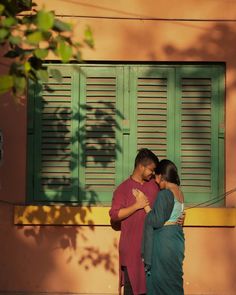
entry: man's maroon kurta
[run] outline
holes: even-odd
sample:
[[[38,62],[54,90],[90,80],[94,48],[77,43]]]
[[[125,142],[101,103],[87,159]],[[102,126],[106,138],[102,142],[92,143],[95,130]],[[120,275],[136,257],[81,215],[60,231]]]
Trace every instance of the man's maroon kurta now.
[[[144,209],[140,209],[121,222],[121,231],[119,247],[120,266],[126,266],[127,268],[134,295],[146,293],[146,289],[145,276],[144,266],[141,257],[141,243],[143,231],[144,222],[146,215]],[[110,212],[110,216],[112,221],[118,221],[118,213],[120,209],[128,207],[135,203],[135,198],[132,193],[132,189],[136,188],[143,192],[148,198],[151,208],[157,196],[159,189],[157,185],[154,180],[151,180],[142,184],[134,180],[130,177],[118,186],[113,195],[112,206]]]

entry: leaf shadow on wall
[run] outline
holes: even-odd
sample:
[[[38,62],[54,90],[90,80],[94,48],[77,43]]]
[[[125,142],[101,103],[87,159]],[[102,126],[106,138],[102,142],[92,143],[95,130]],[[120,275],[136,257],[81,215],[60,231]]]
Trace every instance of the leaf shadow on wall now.
[[[235,77],[236,73],[236,64],[234,43],[236,43],[236,30],[235,23],[215,23],[201,34],[198,37],[191,45],[181,49],[170,43],[166,44],[162,49],[168,57],[168,60],[177,60],[189,62],[193,61],[197,64],[204,62],[225,62],[228,75],[230,76],[230,80],[227,81],[226,88],[226,93],[225,100],[230,96],[231,92],[235,92],[236,88],[236,78],[232,79],[231,77]],[[225,228],[225,230],[221,232],[219,231],[218,235],[221,236],[221,247],[217,246],[208,247],[209,243],[206,241],[204,246],[206,257],[194,257],[199,261],[201,261],[201,266],[204,269],[203,261],[208,262],[209,258],[217,263],[215,257],[219,256],[220,266],[213,265],[213,271],[216,270],[213,276],[214,278],[218,275],[220,281],[227,286],[235,286],[235,263],[230,263],[230,261],[235,260],[235,245],[233,241],[235,238],[234,228]],[[233,146],[236,144],[236,132],[231,138]],[[213,231],[216,236],[216,230],[220,229],[209,229],[211,235]],[[223,276],[228,279],[221,279],[222,275],[222,270],[224,269],[225,276]],[[229,196],[230,199],[235,199],[235,194]],[[224,249],[223,254],[219,249]],[[222,264],[222,263],[226,264],[222,269]],[[191,260],[194,264],[198,264],[197,260],[195,263]],[[187,239],[185,243],[189,243]],[[214,234],[212,238],[214,240]]]
[[[88,213],[92,213],[92,207],[101,203],[96,189],[88,184],[85,188],[78,179],[68,176],[79,167],[86,168],[87,159],[105,173],[114,163],[118,153],[122,152],[120,145],[114,141],[116,131],[120,131],[121,127],[114,118],[123,119],[123,115],[116,109],[114,102],[110,101],[103,102],[101,97],[97,102],[97,107],[85,104],[80,105],[80,111],[71,113],[67,107],[56,105],[61,98],[57,94],[57,90],[46,89],[43,97],[36,108],[34,116],[38,116],[43,112],[43,133],[39,146],[35,145],[34,153],[43,154],[44,166],[39,165],[37,171],[42,177],[41,187],[55,187],[57,203],[50,203],[56,206],[36,206],[23,217],[32,225],[25,226],[23,219],[18,226],[11,227],[12,237],[9,237],[9,243],[16,245],[16,249],[11,247],[11,262],[18,261],[10,275],[10,269],[6,268],[3,278],[3,286],[9,289],[10,282],[7,278],[11,276],[16,278],[23,290],[32,287],[42,291],[46,285],[47,277],[59,269],[60,265],[67,264],[77,264],[77,267],[82,267],[87,271],[92,268],[103,269],[108,272],[116,275],[117,249],[117,238],[108,242],[106,247],[101,248],[100,242],[93,243],[93,236],[97,235],[98,228],[93,223],[92,219],[88,220]],[[63,191],[68,188],[73,192],[80,192],[70,198],[68,203],[63,202]],[[69,141],[68,139],[72,131],[71,122],[75,123],[80,122],[82,127],[75,132]],[[80,145],[80,157],[71,149],[71,145]],[[73,205],[80,205],[86,201],[86,208],[81,207],[75,212]],[[63,176],[57,177],[57,169],[63,166]],[[78,223],[79,218],[79,224],[86,222],[89,226],[71,226]],[[88,117],[91,122],[87,128],[84,123]],[[50,225],[39,225],[44,223],[48,224],[49,219],[55,221]],[[42,200],[38,199],[36,204],[42,205]],[[21,265],[25,265],[25,271],[21,271]],[[67,276],[60,280],[66,282]],[[71,153],[71,157],[68,161],[68,153]],[[32,266],[37,264],[37,270]],[[29,277],[31,277],[31,283],[29,283]],[[50,92],[52,96],[48,99]],[[112,134],[113,139],[109,140]],[[61,258],[58,257],[61,252]]]

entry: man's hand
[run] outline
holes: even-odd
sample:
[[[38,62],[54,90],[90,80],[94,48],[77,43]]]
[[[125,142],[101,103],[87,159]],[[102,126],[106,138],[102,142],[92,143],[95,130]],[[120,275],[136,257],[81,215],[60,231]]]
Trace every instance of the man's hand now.
[[[141,191],[135,189],[132,191],[136,199],[136,202],[129,206],[130,207],[121,208],[118,213],[118,220],[120,221],[128,217],[138,210],[148,206],[149,204],[149,202],[147,198]]]
[[[135,204],[137,209],[141,209],[147,206],[149,206],[149,202],[145,194],[141,191],[137,189],[133,189],[132,192],[135,198],[136,198],[136,202]]]
[[[178,218],[177,223],[179,225],[183,226],[184,224],[185,219],[186,215],[186,213],[187,212],[183,211],[181,216]]]

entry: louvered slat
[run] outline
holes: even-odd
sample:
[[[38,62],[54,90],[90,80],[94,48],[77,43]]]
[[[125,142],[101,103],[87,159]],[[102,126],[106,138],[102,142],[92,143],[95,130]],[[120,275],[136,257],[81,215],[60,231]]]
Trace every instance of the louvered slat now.
[[[198,190],[204,192],[210,192],[212,184],[211,181],[211,174],[212,162],[211,153],[212,149],[211,142],[211,115],[212,111],[211,107],[212,91],[211,87],[212,83],[210,78],[200,77],[202,78],[182,78],[181,81],[181,154],[181,177],[183,189],[186,191],[194,191]]]
[[[167,153],[167,147],[166,143],[167,133],[167,78],[156,77],[143,75],[140,75],[137,80],[137,132],[138,136],[137,141],[137,145],[138,149],[145,147],[149,148],[156,154],[161,158],[165,158]]]
[[[114,190],[115,182],[116,140],[116,134],[115,130],[116,126],[116,85],[117,83],[115,74],[109,74],[105,75],[101,73],[100,77],[98,71],[96,76],[88,75],[86,78],[86,109],[85,132],[85,188],[87,191],[104,192],[108,192]]]
[[[45,194],[50,191],[55,193],[57,191],[59,195],[61,191],[70,191],[72,184],[71,162],[72,158],[71,156],[72,152],[71,148],[72,126],[72,113],[71,109],[72,95],[71,91],[72,87],[72,80],[71,75],[63,75],[61,82],[56,80],[53,77],[49,77],[49,81],[43,85],[41,100],[41,110],[40,108],[41,118],[40,122],[41,132],[39,146],[41,158],[41,162],[39,174],[40,174],[40,190]]]

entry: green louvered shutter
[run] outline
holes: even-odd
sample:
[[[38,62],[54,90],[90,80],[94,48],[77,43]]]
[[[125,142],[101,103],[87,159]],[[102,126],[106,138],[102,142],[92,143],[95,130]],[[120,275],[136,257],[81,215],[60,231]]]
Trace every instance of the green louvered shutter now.
[[[181,66],[175,65],[170,67],[154,66],[150,67],[146,66],[137,66],[131,68],[130,79],[131,119],[131,129],[133,141],[137,149],[144,147],[150,148],[158,155],[160,159],[167,158],[175,162],[178,167],[181,179],[181,183],[185,196],[187,204],[195,204],[211,200],[215,197],[219,196],[224,190],[223,137],[219,127],[223,122],[223,115],[222,66]]]
[[[180,169],[181,185],[185,195],[186,202],[191,204],[203,202],[219,196],[219,192],[223,191],[223,188],[219,188],[220,178],[220,168],[223,172],[223,167],[219,167],[220,163],[219,137],[220,115],[220,100],[224,100],[220,92],[220,77],[217,67],[195,67],[183,67],[177,68],[176,91],[176,99],[177,103],[176,112],[176,126],[180,126],[176,130],[176,160]]]
[[[110,202],[113,190],[119,181],[118,177],[123,178],[120,174],[122,170],[119,166],[121,162],[121,154],[122,150],[121,143],[121,128],[122,116],[120,111],[123,103],[123,84],[122,70],[118,67],[98,67],[81,67],[80,74],[80,100],[79,102],[81,111],[80,132],[80,136],[81,140],[79,144],[80,148],[80,169],[79,173],[81,182],[81,187],[80,196],[83,196],[83,201],[90,203],[98,202],[108,203]]]
[[[74,102],[73,96],[75,82],[71,67],[50,67],[48,68],[60,70],[63,80],[59,81],[50,76],[48,82],[41,85],[35,85],[34,116],[34,147],[32,150],[34,154],[34,160],[33,199],[37,201],[74,201],[78,200],[78,163],[77,156],[78,152],[77,143],[75,137],[77,109],[73,107]]]
[[[183,189],[185,193],[186,203],[195,204],[209,200],[224,192],[224,124],[224,100],[223,89],[224,71],[221,66],[153,65],[50,65],[50,68],[59,69],[63,77],[61,82],[50,77],[48,83],[30,87],[29,113],[28,136],[28,163],[30,200],[40,201],[75,202],[91,204],[110,204],[112,192],[119,183],[132,172],[136,151],[143,147],[151,148],[161,159],[167,157],[175,162],[179,168]]]
[[[165,158],[170,154],[172,146],[168,144],[168,135],[170,131],[170,122],[174,120],[171,116],[172,109],[170,107],[170,99],[173,94],[173,89],[174,73],[173,69],[170,69],[158,67],[151,67],[142,66],[132,69],[131,74],[132,85],[131,90],[131,100],[136,102],[136,113],[133,117],[133,121],[135,121],[137,138],[136,139],[136,145],[138,150],[141,148],[146,147],[152,150],[160,159]],[[135,106],[133,106],[134,110]]]

